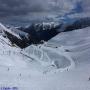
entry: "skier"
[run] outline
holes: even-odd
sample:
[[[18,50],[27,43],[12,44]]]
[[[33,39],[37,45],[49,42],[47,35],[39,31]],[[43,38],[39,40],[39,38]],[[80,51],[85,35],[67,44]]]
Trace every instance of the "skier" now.
[[[7,70],[9,71],[9,69],[10,71],[9,66]]]
[[[90,76],[88,80],[89,82],[90,80]]]
[[[19,75],[21,78],[21,73]]]

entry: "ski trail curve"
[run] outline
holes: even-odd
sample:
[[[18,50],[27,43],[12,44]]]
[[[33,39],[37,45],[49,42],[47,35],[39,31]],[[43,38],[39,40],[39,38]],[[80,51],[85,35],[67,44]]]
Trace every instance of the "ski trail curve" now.
[[[24,55],[30,57],[30,59],[32,59],[38,62],[43,66],[47,68],[43,71],[45,72],[48,73],[46,72],[51,72],[55,70],[55,72],[58,71],[62,71],[60,72],[65,71],[66,71],[71,69],[75,67],[75,64],[73,60],[68,52],[65,52],[65,48],[63,46],[56,48],[49,47],[46,45],[42,45],[34,46],[33,44],[33,50],[31,54],[24,53],[22,54],[26,54]],[[48,50],[55,53],[56,54],[57,54],[66,58],[66,61],[67,59],[70,63],[70,65],[69,66],[61,67],[57,69],[57,65],[55,63],[44,50]],[[37,54],[36,56],[36,52],[40,51],[38,52],[40,52],[40,58]]]
[[[71,63],[70,66],[68,66],[64,68],[59,68],[58,70],[62,71],[71,69],[75,67],[75,64],[73,60],[68,52],[65,52],[65,49],[62,47],[54,48],[43,46],[42,45],[42,49],[49,50],[52,52],[56,53],[57,54],[65,57],[66,59],[67,57],[67,61],[68,59]]]

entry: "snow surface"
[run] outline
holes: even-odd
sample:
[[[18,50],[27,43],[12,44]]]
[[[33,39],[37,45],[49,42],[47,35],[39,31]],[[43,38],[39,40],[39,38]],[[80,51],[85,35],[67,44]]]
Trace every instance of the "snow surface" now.
[[[0,85],[4,87],[18,87],[19,90],[90,90],[90,81],[88,80],[90,76],[90,42],[89,44],[90,38],[90,27],[87,27],[87,28],[71,31],[67,32],[63,32],[58,35],[52,39],[47,43],[46,42],[42,45],[38,45],[36,46],[32,45],[24,49],[23,50],[17,47],[14,47],[10,46],[8,39],[4,38],[1,34],[0,37],[0,80]]]

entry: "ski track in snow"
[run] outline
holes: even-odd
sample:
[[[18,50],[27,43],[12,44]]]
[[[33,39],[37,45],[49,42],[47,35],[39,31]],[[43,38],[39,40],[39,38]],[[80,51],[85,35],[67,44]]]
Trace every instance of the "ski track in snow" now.
[[[68,66],[64,68],[59,68],[60,71],[63,71],[71,69],[75,67],[75,64],[73,60],[70,56],[69,53],[65,52],[65,49],[63,47],[59,47],[56,49],[57,48],[46,47],[42,46],[43,49],[51,50],[50,51],[55,53],[61,56],[67,57],[65,58],[70,61],[70,66]]]
[[[55,39],[60,43],[53,42],[55,45],[47,43],[41,45],[35,46],[33,45],[22,50],[20,48],[12,47],[8,44],[9,42],[9,41],[1,36],[0,37],[0,78],[0,85],[7,86],[16,86],[21,90],[90,90],[90,82],[88,79],[90,76],[90,69],[89,71],[90,65],[90,43],[89,44],[90,38],[90,26],[89,28],[83,29],[77,30],[79,31],[74,31],[61,33],[58,37],[60,41],[58,41],[57,36]],[[67,63],[65,67],[57,68],[57,66],[48,53],[49,50],[49,53],[52,52],[56,55],[65,57],[65,60],[70,62],[69,66],[68,67]],[[59,59],[64,59],[59,57]],[[78,68],[76,67],[77,65],[78,63]],[[65,41],[64,43],[61,41]],[[53,55],[54,54],[50,55],[53,56]],[[76,60],[73,59],[77,58],[76,59]],[[82,66],[80,65],[81,63],[82,65]],[[70,51],[65,51],[68,50]],[[42,70],[37,70],[40,69]],[[78,34],[78,38],[77,36]],[[34,66],[34,70],[33,68]],[[72,33],[73,32],[75,33]],[[72,39],[69,39],[70,38]],[[5,53],[7,54],[4,54]]]
[[[66,71],[75,67],[75,64],[73,60],[69,54],[70,53],[66,52],[63,46],[61,47],[56,48],[48,47],[49,46],[42,44],[44,45],[34,46],[33,45],[33,50],[32,54],[28,56],[27,54],[26,56],[31,58],[31,59],[36,61],[40,63],[40,64],[44,66],[47,65],[47,67],[53,66],[57,68],[57,67],[54,62],[55,61],[52,61],[48,54],[45,52],[44,51],[44,50],[48,50],[55,53],[55,54],[59,54],[57,55],[62,56],[66,58],[66,61],[67,59],[70,63],[70,65],[65,67],[66,68],[60,68],[56,70],[55,68],[55,72],[58,71],[62,71],[60,72],[65,71]],[[36,51],[40,51],[41,52],[41,56],[39,59],[35,54]],[[48,60],[48,62],[43,61],[43,60],[46,56]],[[47,71],[49,70],[47,70],[43,72],[49,72],[53,70],[51,70]],[[24,55],[26,54],[24,53],[23,53]]]

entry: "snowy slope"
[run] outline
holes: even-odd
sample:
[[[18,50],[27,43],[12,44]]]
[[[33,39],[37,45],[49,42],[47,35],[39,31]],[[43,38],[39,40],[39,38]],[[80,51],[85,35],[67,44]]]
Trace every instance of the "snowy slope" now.
[[[90,38],[90,27],[87,28],[81,29],[68,32],[65,32],[61,33],[57,36],[47,43],[45,43],[42,47],[42,45],[35,48],[35,46],[32,46],[29,47],[24,50],[24,54],[33,58],[34,56],[34,60],[35,60],[40,63],[42,67],[46,67],[46,69],[42,69],[44,75],[41,76],[41,75],[37,77],[37,74],[32,80],[33,75],[31,78],[32,81],[30,85],[31,86],[27,88],[31,89],[48,90],[89,90],[90,88],[90,81],[89,83],[88,79],[90,76],[90,69],[89,71],[90,65],[90,42],[89,44]],[[44,54],[40,56],[37,55],[40,55],[40,52]],[[45,58],[46,56],[44,55],[48,55],[46,59]],[[34,47],[34,52],[33,49],[33,48],[31,47]],[[34,79],[36,82],[33,82]],[[49,64],[45,64],[46,62]],[[45,66],[43,66],[43,62],[44,64]],[[39,69],[38,66],[37,69]],[[30,51],[31,49],[32,51]],[[42,63],[41,61],[42,59]]]
[[[29,38],[30,40],[29,36],[31,36],[27,33],[17,29],[13,27],[8,27],[10,28],[5,27],[4,25],[0,23],[0,34],[4,36],[10,40],[12,44],[14,44],[22,48],[26,47],[27,45],[28,47],[28,44],[32,43],[28,41],[30,41]]]
[[[83,18],[77,18],[76,19],[77,15],[74,16],[70,15],[68,19],[66,18],[62,20],[65,20],[63,24],[61,28],[59,29],[58,27],[58,31],[62,33],[59,34],[48,42],[43,43],[45,44],[33,45],[29,46],[23,49],[21,49],[18,47],[13,46],[8,38],[8,37],[3,36],[6,34],[5,31],[9,33],[13,36],[17,37],[18,39],[22,40],[22,37],[20,36],[25,36],[27,39],[28,34],[24,32],[20,31],[19,31],[13,27],[7,28],[4,25],[0,24],[0,71],[3,73],[0,73],[0,84],[3,86],[11,87],[15,86],[19,88],[19,90],[90,90],[90,83],[89,79],[90,75],[90,69],[89,71],[90,65],[90,22],[90,18],[86,16]],[[38,32],[39,30],[42,31],[48,30],[56,27],[60,24],[56,23],[42,23],[40,24],[35,24],[36,26],[36,31]],[[68,32],[61,32],[61,30],[65,30]],[[40,27],[43,27],[41,30]],[[22,45],[21,41],[20,44],[21,45]],[[14,38],[12,37],[11,37],[12,39]],[[70,20],[72,21],[67,21]],[[69,31],[72,30],[74,31]],[[17,42],[16,38],[15,39]],[[37,29],[38,27],[38,31]]]
[[[20,39],[21,39],[20,36],[14,33],[13,32],[11,29],[7,29],[4,25],[0,23],[0,31],[3,32],[5,31],[8,32],[13,35]]]
[[[11,87],[15,86],[19,88],[19,90],[90,90],[90,81],[88,81],[88,79],[90,76],[90,69],[89,71],[90,65],[90,42],[89,44],[90,38],[90,27],[87,27],[87,28],[71,31],[67,32],[63,32],[59,34],[59,35],[55,37],[47,43],[44,43],[46,44],[36,46],[32,45],[22,50],[18,48],[12,47],[7,44],[8,42],[9,41],[1,36],[0,37],[0,71],[3,73],[0,73],[0,84],[4,86],[8,86]]]

